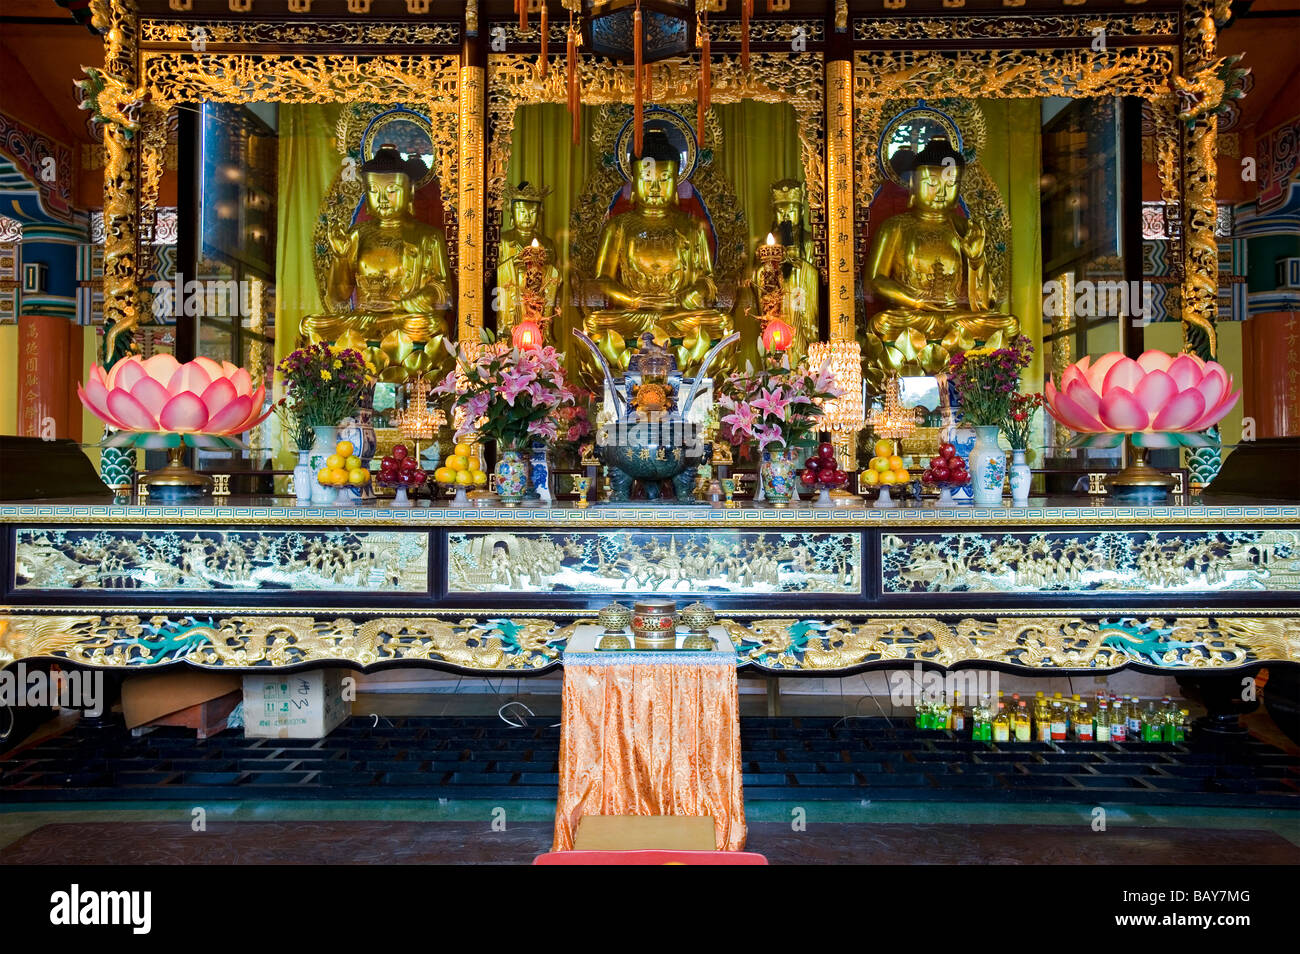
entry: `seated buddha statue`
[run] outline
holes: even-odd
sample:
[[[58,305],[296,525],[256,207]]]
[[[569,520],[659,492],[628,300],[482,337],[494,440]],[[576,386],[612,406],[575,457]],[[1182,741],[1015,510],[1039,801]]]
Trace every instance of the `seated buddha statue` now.
[[[865,277],[873,293],[887,302],[889,307],[870,318],[871,329],[883,342],[893,342],[906,332],[917,332],[930,343],[939,342],[950,352],[966,350],[1000,332],[1004,340],[1016,337],[1020,326],[1017,318],[992,308],[993,281],[985,260],[985,230],[978,218],[965,218],[955,211],[966,160],[942,137],[933,137],[911,163],[910,208],[885,220],[872,242]]]
[[[526,283],[526,270],[519,256],[521,251],[535,243],[546,250],[548,262],[541,274],[542,313],[548,317],[554,315],[561,281],[555,242],[541,231],[541,215],[543,199],[551,192],[525,181],[506,190],[505,198],[510,202],[512,227],[501,232],[498,250],[497,283],[498,291],[494,300],[498,336],[507,336],[523,317],[523,300]]]
[[[662,131],[647,131],[641,156],[632,159],[633,183],[632,207],[606,221],[599,237],[595,279],[587,286],[603,295],[608,304],[603,309],[584,309],[584,329],[615,366],[626,369],[629,357],[626,344],[636,341],[643,332],[650,332],[658,342],[679,339],[679,367],[689,376],[711,346],[732,331],[732,316],[713,307],[717,295],[707,224],[677,207],[680,156]]]
[[[326,341],[367,349],[380,367],[380,380],[394,381],[450,367],[450,358],[442,344],[448,332],[447,312],[451,305],[451,278],[445,234],[440,228],[415,220],[412,210],[413,184],[427,171],[418,159],[404,159],[392,144],[383,144],[360,169],[365,181],[365,203],[371,219],[328,235],[334,258],[327,278],[325,312],[302,319],[299,332],[310,342]]]

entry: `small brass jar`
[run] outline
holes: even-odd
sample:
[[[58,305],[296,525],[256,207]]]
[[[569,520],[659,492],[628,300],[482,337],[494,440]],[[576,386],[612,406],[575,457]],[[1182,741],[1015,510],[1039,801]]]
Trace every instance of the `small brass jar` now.
[[[716,621],[716,614],[713,608],[701,602],[695,602],[682,609],[678,616],[679,623],[689,633],[704,634]]]
[[[607,633],[625,633],[633,617],[632,611],[623,604],[615,602],[604,607],[598,612],[598,621]]]
[[[646,649],[673,648],[676,643],[676,601],[660,600],[647,600],[634,603],[631,626],[634,635],[636,648]]]

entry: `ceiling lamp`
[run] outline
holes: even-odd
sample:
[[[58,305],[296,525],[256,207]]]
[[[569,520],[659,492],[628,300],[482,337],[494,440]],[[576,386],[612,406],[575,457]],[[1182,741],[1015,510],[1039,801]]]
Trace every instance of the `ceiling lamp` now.
[[[826,401],[823,409],[822,422],[827,430],[835,432],[860,430],[865,424],[862,390],[861,353],[860,345],[855,341],[844,339],[834,339],[829,342],[812,342],[808,350],[808,361],[811,368],[818,368],[829,361],[835,385],[842,393],[841,397]]]
[[[873,431],[882,438],[901,440],[910,434],[916,428],[920,409],[914,407],[905,408],[901,405],[899,376],[891,373],[886,379],[882,407],[872,412],[867,421]]]

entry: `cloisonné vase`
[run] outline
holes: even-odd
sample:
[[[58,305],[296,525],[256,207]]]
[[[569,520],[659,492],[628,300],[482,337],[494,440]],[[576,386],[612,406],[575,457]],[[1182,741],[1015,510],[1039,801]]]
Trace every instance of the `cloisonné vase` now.
[[[501,446],[499,450],[498,458],[493,475],[493,488],[500,498],[503,504],[518,504],[524,500],[529,488],[529,466],[519,446]]]
[[[789,504],[793,497],[797,470],[796,453],[792,450],[783,448],[763,452],[760,468],[763,491],[767,502],[775,506],[781,506]]]
[[[976,441],[969,456],[969,470],[972,477],[973,504],[982,507],[996,507],[1001,506],[1004,482],[1007,474],[1007,463],[1005,454],[998,445],[998,435],[999,429],[997,425],[974,426]]]
[[[1032,471],[1025,461],[1025,449],[1012,449],[1013,460],[1010,470],[1010,483],[1013,507],[1027,507],[1032,479]]]
[[[318,425],[313,427],[314,441],[308,456],[308,464],[311,470],[311,504],[335,504],[337,497],[337,488],[320,484],[316,477],[320,470],[326,466],[327,459],[334,455],[338,439],[338,429],[336,425]]]

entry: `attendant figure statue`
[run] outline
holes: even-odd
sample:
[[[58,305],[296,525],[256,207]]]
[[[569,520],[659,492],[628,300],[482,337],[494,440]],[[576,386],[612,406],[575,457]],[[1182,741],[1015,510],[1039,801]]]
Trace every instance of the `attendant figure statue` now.
[[[329,240],[334,256],[326,287],[326,313],[304,317],[299,332],[311,342],[327,341],[368,351],[381,365],[380,380],[405,381],[409,375],[446,373],[452,361],[442,344],[448,333],[448,316],[452,298],[452,284],[445,234],[440,228],[415,220],[412,210],[413,184],[427,172],[418,159],[404,159],[392,144],[383,144],[360,169],[366,185],[365,204],[371,219],[330,233]]]
[[[804,224],[805,192],[803,183],[793,179],[785,179],[771,184],[772,223],[770,232],[785,249],[785,257],[782,266],[782,316],[794,329],[791,344],[786,350],[792,368],[798,366],[806,356],[809,343],[819,340],[819,306],[820,274],[813,260],[813,246]],[[752,276],[755,288],[759,286],[759,260],[755,252]]]
[[[501,232],[498,253],[497,280],[498,290],[494,299],[498,337],[507,338],[523,316],[523,292],[525,285],[525,270],[518,253],[535,242],[547,251],[549,263],[543,276],[542,293],[544,300],[543,315],[554,316],[561,280],[555,242],[541,232],[541,216],[543,200],[552,191],[524,181],[506,191],[505,198],[510,204],[512,227]]]
[[[867,263],[866,280],[872,292],[890,305],[870,319],[871,330],[887,345],[909,334],[917,351],[927,343],[938,343],[950,353],[964,351],[1000,333],[1005,342],[1019,334],[1018,318],[993,308],[993,278],[985,263],[985,227],[975,218],[966,219],[955,211],[966,160],[942,137],[932,138],[912,162],[910,209],[885,219],[874,239]]]
[[[718,292],[713,278],[713,262],[706,223],[677,207],[680,156],[662,131],[647,131],[641,156],[633,158],[633,208],[611,218],[604,226],[599,239],[595,278],[588,286],[603,295],[609,306],[599,309],[585,309],[584,328],[616,367],[626,369],[629,358],[627,344],[636,341],[643,332],[649,332],[660,342],[675,338],[680,342],[678,367],[689,377],[712,344],[732,331],[732,316],[713,307]]]

